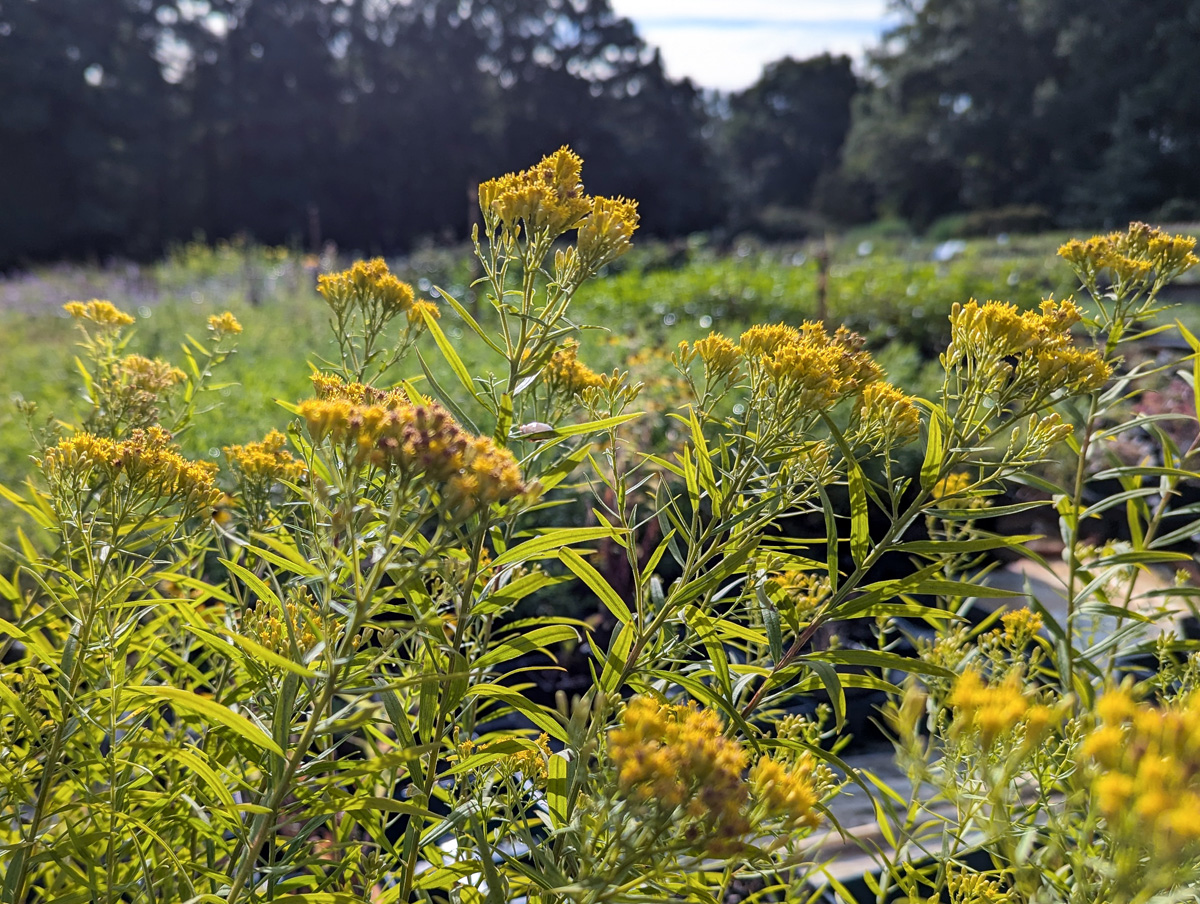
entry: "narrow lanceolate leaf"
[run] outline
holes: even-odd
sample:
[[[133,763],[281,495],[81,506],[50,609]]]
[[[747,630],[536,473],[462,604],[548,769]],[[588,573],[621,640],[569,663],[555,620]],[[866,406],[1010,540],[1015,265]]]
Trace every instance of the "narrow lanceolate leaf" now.
[[[465,307],[440,286],[434,286],[435,291],[448,303],[473,332],[498,354],[504,355],[504,351],[492,338],[488,332],[483,329]]]
[[[624,625],[633,622],[633,615],[626,603],[596,569],[573,549],[565,548],[559,552],[559,559],[593,591],[613,616]]]
[[[553,827],[557,829],[566,825],[569,821],[568,794],[568,762],[565,756],[554,755],[548,758],[547,767],[548,774],[546,794]]]
[[[941,470],[945,452],[941,426],[942,410],[939,406],[933,405],[931,409],[928,425],[927,447],[920,473],[922,489],[931,489],[937,481]]]
[[[772,662],[777,665],[784,656],[782,637],[781,617],[777,609],[767,596],[763,583],[760,581],[756,588],[756,595],[760,606],[760,610],[768,640]]]
[[[554,434],[559,437],[566,437],[601,432],[626,423],[642,416],[643,412],[635,412],[606,418],[574,425],[563,425],[554,428]]]
[[[493,433],[493,439],[498,446],[507,446],[508,435],[513,419],[513,399],[506,393],[501,396],[495,429]]]
[[[282,606],[282,603],[277,595],[264,581],[244,566],[227,559],[222,558],[218,560],[230,571],[236,575],[257,595],[259,599],[276,606]]]
[[[476,391],[470,373],[455,350],[438,323],[437,318],[432,312],[426,311],[424,317],[426,326],[442,354],[457,378],[472,398],[476,398]]]
[[[610,527],[591,527],[587,528],[560,528],[510,548],[503,554],[495,559],[492,564],[494,569],[509,564],[543,558],[562,547],[601,539],[616,538],[622,532]]]
[[[845,695],[841,680],[835,669],[829,662],[807,658],[805,662],[817,676],[827,692],[835,716],[836,726],[839,730],[844,725],[846,716]]]
[[[225,727],[249,743],[283,758],[283,751],[276,742],[259,727],[248,719],[213,700],[182,689],[163,686],[131,686],[126,689],[126,693],[163,701],[178,709],[183,710]]]
[[[467,689],[466,696],[475,697],[494,698],[528,718],[532,723],[555,739],[568,744],[569,739],[563,726],[544,708],[530,701],[520,693],[509,688],[494,684],[475,685]]]
[[[575,629],[565,625],[556,625],[537,628],[507,639],[492,648],[471,663],[473,668],[484,668],[499,664],[528,653],[544,649],[555,643],[579,640]]]
[[[867,555],[870,543],[868,506],[866,493],[865,478],[861,468],[856,461],[850,460],[848,474],[849,498],[851,510],[851,554],[856,566],[861,566]]]

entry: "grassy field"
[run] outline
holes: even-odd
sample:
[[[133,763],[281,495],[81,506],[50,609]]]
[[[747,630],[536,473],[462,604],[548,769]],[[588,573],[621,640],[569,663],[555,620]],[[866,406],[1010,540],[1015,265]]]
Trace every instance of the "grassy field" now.
[[[10,276],[0,285],[0,482],[13,482],[26,472],[31,439],[13,401],[23,399],[38,403],[40,411],[71,421],[79,409],[74,359],[75,331],[60,306],[70,299],[107,298],[139,318],[131,350],[178,363],[184,335],[202,336],[207,316],[230,308],[245,325],[238,351],[222,375],[235,384],[208,396],[209,411],[181,441],[189,454],[217,458],[223,445],[256,438],[288,419],[275,400],[294,400],[309,395],[308,374],[332,353],[323,305],[313,288],[320,262],[278,249],[192,245],[154,266],[58,267]],[[714,329],[734,336],[751,322],[798,321],[817,315],[819,247],[740,244],[719,251],[698,240],[671,245],[649,243],[622,259],[620,268],[591,284],[573,308],[577,322],[604,326],[583,334],[584,357],[595,369],[632,366],[650,379],[669,370],[665,358],[680,340],[699,338]],[[1053,256],[1061,234],[943,245],[864,235],[845,239],[833,248],[828,269],[827,307],[830,324],[845,323],[864,334],[894,381],[914,391],[928,391],[937,350],[945,346],[949,306],[970,298],[1011,300],[1026,307],[1051,294],[1061,297],[1072,290],[1068,269]],[[440,285],[469,306],[473,304],[471,259],[465,248],[420,251],[392,265],[427,298]],[[448,309],[442,323],[469,368],[480,374],[495,366],[480,343],[470,341]],[[415,360],[396,379],[421,372]],[[439,355],[426,356],[437,372]]]

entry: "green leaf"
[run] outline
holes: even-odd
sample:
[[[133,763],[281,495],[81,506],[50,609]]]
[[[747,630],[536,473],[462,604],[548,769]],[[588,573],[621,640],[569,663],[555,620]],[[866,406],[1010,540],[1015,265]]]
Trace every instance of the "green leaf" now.
[[[568,770],[569,764],[565,756],[553,755],[548,758],[547,767],[548,774],[546,794],[552,825],[556,829],[561,828],[569,823],[570,819],[567,791],[568,783]]]
[[[563,743],[569,743],[569,738],[563,726],[545,709],[528,700],[524,695],[510,688],[492,684],[475,685],[467,689],[465,696],[495,698],[514,710],[524,715],[540,729]]]
[[[536,558],[543,558],[562,547],[602,539],[617,538],[621,532],[611,527],[589,527],[585,528],[557,528],[509,549],[492,562],[493,568],[520,562],[526,562]]]
[[[616,592],[597,570],[573,549],[565,548],[559,552],[559,559],[581,580],[590,588],[618,621],[623,624],[633,623],[634,618],[632,612]]]
[[[836,726],[839,730],[845,725],[845,695],[842,683],[836,671],[830,663],[809,657],[805,657],[802,661],[811,668],[818,677],[827,692],[835,715]]]
[[[456,418],[466,427],[475,433],[479,432],[473,421],[459,405],[452,395],[442,388],[426,362],[420,350],[417,348],[417,358],[426,378],[436,394]]]
[[[493,439],[497,445],[502,447],[507,445],[509,431],[513,421],[513,401],[511,396],[506,393],[501,396],[496,424],[493,434]]]
[[[487,668],[531,652],[544,649],[552,644],[578,640],[578,635],[574,628],[562,625],[537,628],[523,634],[505,639],[472,662],[472,668]]]
[[[242,565],[227,559],[221,558],[218,561],[239,578],[257,595],[259,599],[273,604],[282,607],[280,599],[270,587],[260,578]]]
[[[476,398],[474,383],[466,367],[441,328],[435,314],[429,311],[424,311],[424,317],[426,326],[451,369],[471,398]]]
[[[897,543],[893,548],[897,551],[933,555],[951,553],[976,552],[1022,545],[1033,540],[1040,539],[1040,535],[1015,535],[1011,536],[989,536],[968,540],[928,540]]]
[[[220,724],[251,744],[282,758],[285,753],[264,731],[248,719],[213,700],[182,689],[163,686],[131,686],[125,689],[127,693],[168,702],[174,707]]]
[[[782,637],[781,619],[778,610],[768,597],[765,591],[764,582],[759,581],[756,587],[756,594],[760,607],[761,614],[768,639],[772,661],[776,666],[784,656]]]
[[[821,500],[826,530],[827,560],[827,572],[832,593],[837,594],[840,576],[838,546],[839,540],[834,510],[824,486],[818,483],[817,488]]]
[[[861,468],[855,460],[849,459],[847,474],[851,515],[851,554],[856,566],[861,566],[867,555],[870,546],[869,515],[866,493],[865,478]]]
[[[463,305],[441,287],[434,285],[434,289],[440,296],[446,300],[453,309],[475,334],[481,339],[494,351],[498,354],[503,355],[504,351],[478,323]]]
[[[929,490],[938,482],[945,454],[941,425],[944,413],[940,406],[932,405],[928,422],[928,431],[926,451],[920,472],[921,483],[922,489]]]
[[[949,678],[954,677],[954,672],[943,667],[929,663],[917,658],[873,650],[858,650],[845,649],[817,652],[804,657],[806,662],[820,661],[832,664],[875,668],[883,672],[891,670]]]
[[[606,418],[575,425],[569,425],[554,428],[554,434],[559,437],[566,437],[605,431],[609,429],[626,423],[643,416],[643,412],[636,412]]]

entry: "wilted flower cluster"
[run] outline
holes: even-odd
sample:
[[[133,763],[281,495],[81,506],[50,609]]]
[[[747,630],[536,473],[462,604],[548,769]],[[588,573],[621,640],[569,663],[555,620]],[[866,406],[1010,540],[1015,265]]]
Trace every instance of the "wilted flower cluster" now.
[[[1024,687],[1019,670],[1010,671],[1001,681],[988,685],[978,670],[972,668],[964,671],[955,682],[948,702],[955,714],[952,730],[957,734],[977,732],[984,746],[989,747],[999,738],[1023,726],[1025,744],[1030,745],[1037,742],[1052,723],[1056,716],[1055,708],[1034,702]]]
[[[150,359],[133,353],[118,360],[107,376],[102,375],[97,382],[97,405],[103,409],[104,421],[115,430],[148,427],[157,422],[160,414],[159,404],[163,395],[187,378],[183,371],[159,359]]]
[[[1080,320],[1080,311],[1072,301],[1044,300],[1039,311],[1020,312],[1013,304],[992,301],[981,304],[973,300],[964,305],[954,304],[951,314],[951,342],[944,359],[948,367],[966,363],[987,392],[995,393],[1003,390],[1015,396],[1044,397],[1060,391],[1083,394],[1103,387],[1111,375],[1111,367],[1097,351],[1078,349],[1072,345],[1070,328]]]
[[[90,322],[104,328],[114,329],[133,324],[135,319],[130,315],[116,308],[110,301],[94,299],[87,302],[72,301],[64,305],[64,309],[77,320]]]
[[[63,488],[98,490],[103,486],[167,504],[179,503],[188,514],[213,506],[222,495],[213,482],[217,468],[212,462],[185,460],[171,442],[171,435],[159,426],[144,430],[135,430],[128,440],[118,441],[81,432],[63,440],[46,451],[42,464],[43,471],[51,484]]]
[[[639,219],[636,202],[621,198],[594,197],[586,195],[581,179],[582,159],[564,146],[531,168],[484,182],[479,188],[479,203],[490,233],[501,225],[514,237],[522,224],[527,237],[555,238],[572,228],[579,228],[576,248],[566,250],[555,265],[561,279],[577,276],[580,269],[586,274],[627,252]]]
[[[1108,270],[1123,289],[1135,291],[1170,281],[1200,262],[1194,252],[1196,241],[1194,237],[1178,235],[1173,237],[1144,223],[1135,222],[1124,232],[1113,232],[1104,236],[1095,236],[1085,241],[1071,240],[1059,248],[1058,254],[1074,268],[1084,284],[1094,291],[1101,273]]]
[[[1082,754],[1096,766],[1091,788],[1098,809],[1108,822],[1113,836],[1125,843],[1154,846],[1161,852],[1170,851],[1181,857],[1195,857],[1200,840],[1200,693],[1195,692],[1179,702],[1161,707],[1136,702],[1126,689],[1112,689],[1102,696],[1095,707],[1100,722],[1083,742]]]
[[[402,481],[420,477],[439,486],[444,502],[461,517],[494,503],[509,500],[526,491],[517,462],[508,450],[497,447],[490,438],[471,436],[437,403],[413,406],[397,394],[387,394],[377,403],[361,404],[333,396],[305,401],[299,407],[314,443],[331,442],[355,468],[367,464],[398,473]],[[359,384],[343,384],[348,392],[355,392]],[[363,387],[364,396],[375,393]]]
[[[589,368],[578,359],[578,342],[568,341],[563,347],[554,352],[543,371],[544,378],[551,391],[564,396],[581,395],[585,390],[602,385],[603,377]]]
[[[717,856],[739,850],[754,827],[750,814],[756,803],[763,815],[793,827],[815,825],[814,809],[819,796],[811,775],[811,762],[806,760],[790,768],[768,758],[758,761],[747,782],[744,776],[750,756],[740,743],[725,736],[721,720],[714,712],[689,705],[668,705],[640,695],[628,703],[620,726],[608,732],[609,753],[618,771],[618,791],[638,807],[645,807],[662,819],[676,819],[680,807],[684,818],[692,820],[684,831],[689,840],[706,853]]]

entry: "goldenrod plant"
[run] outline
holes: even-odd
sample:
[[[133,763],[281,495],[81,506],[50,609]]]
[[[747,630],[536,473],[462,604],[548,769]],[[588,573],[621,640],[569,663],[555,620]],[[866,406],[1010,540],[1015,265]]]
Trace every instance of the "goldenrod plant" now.
[[[42,532],[20,535],[13,574],[0,578],[0,850],[2,902],[588,902],[807,900],[823,866],[819,835],[839,830],[829,805],[843,792],[881,792],[837,757],[845,742],[846,689],[890,691],[903,759],[924,777],[958,775],[960,795],[979,794],[991,827],[1024,782],[1072,832],[1008,845],[1002,831],[975,842],[977,817],[947,825],[935,870],[917,861],[915,819],[902,820],[886,886],[925,896],[947,887],[953,900],[1082,900],[1052,848],[1106,879],[1112,901],[1146,875],[1175,895],[1195,861],[1171,846],[1189,827],[1182,803],[1196,794],[1190,696],[1165,676],[1093,697],[1119,678],[1075,630],[1090,608],[1119,606],[1103,576],[1134,561],[1126,553],[1080,555],[1071,574],[1075,617],[1047,640],[1039,613],[1007,614],[997,636],[973,637],[957,618],[958,602],[980,594],[984,553],[1022,540],[984,533],[974,519],[1013,480],[1048,486],[1044,462],[1070,441],[1086,470],[1097,432],[1116,430],[1105,414],[1143,373],[1124,370],[1112,347],[1075,343],[1076,323],[1102,336],[1154,306],[1093,274],[1094,308],[1049,300],[1037,312],[968,301],[954,311],[942,395],[919,400],[890,385],[856,334],[814,323],[763,325],[682,344],[672,358],[686,399],[655,399],[626,373],[590,370],[570,304],[580,286],[627,250],[639,221],[635,202],[586,194],[578,157],[565,147],[529,169],[480,186],[480,314],[442,290],[422,300],[378,259],[320,277],[338,355],[314,367],[311,397],[280,408],[280,429],[224,449],[223,464],[185,459],[172,437],[197,412],[195,399],[241,329],[230,315],[212,318],[210,344],[189,342],[193,375],[127,353],[132,318],[104,301],[68,306],[86,327],[81,364],[90,414],[45,439],[28,485],[2,491]],[[599,620],[541,614],[527,603],[569,579],[596,601]],[[1134,552],[1170,541],[1155,495],[1125,491],[1144,521]],[[441,324],[454,319],[495,358],[484,374],[470,373]],[[910,658],[893,649],[897,618],[933,625],[942,639]],[[669,412],[677,441],[667,450],[639,446],[641,409]],[[816,642],[820,629],[857,621],[876,630],[878,647]],[[1193,262],[1188,243],[1148,232],[1147,247],[1170,246],[1169,277]],[[996,851],[994,871],[970,871],[952,841]],[[585,684],[552,696],[547,680],[570,657]],[[554,508],[581,497],[590,500],[590,521],[558,526]],[[881,578],[876,566],[896,554],[912,561],[907,577]],[[795,538],[787,530],[799,515],[815,516],[825,535]],[[1081,824],[1093,831],[1087,852],[1066,844]],[[1083,502],[1056,502],[1069,531]],[[1161,773],[1169,798],[1146,804]],[[1166,476],[1144,464],[1122,476]]]

